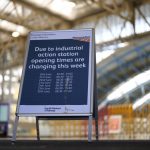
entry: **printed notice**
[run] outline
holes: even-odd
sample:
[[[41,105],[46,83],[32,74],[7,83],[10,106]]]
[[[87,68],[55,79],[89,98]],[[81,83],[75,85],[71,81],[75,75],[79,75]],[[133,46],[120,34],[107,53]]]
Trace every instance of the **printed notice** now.
[[[74,31],[76,32],[63,31],[43,33],[41,32],[31,32],[30,37],[28,50],[27,59],[24,72],[24,79],[22,85],[22,89],[20,99],[20,107],[19,111],[24,113],[28,112],[33,113],[37,113],[38,110],[41,113],[61,113],[65,113],[71,111],[71,113],[80,113],[80,111],[85,111],[84,113],[88,112],[90,109],[90,101],[89,94],[90,82],[91,63],[89,58],[91,57],[92,39],[92,30],[84,30],[83,34],[80,34],[81,31]],[[79,108],[83,105],[85,108],[85,110]],[[71,106],[71,109],[67,108]],[[28,108],[28,111],[25,110]],[[30,112],[30,108],[32,109]]]

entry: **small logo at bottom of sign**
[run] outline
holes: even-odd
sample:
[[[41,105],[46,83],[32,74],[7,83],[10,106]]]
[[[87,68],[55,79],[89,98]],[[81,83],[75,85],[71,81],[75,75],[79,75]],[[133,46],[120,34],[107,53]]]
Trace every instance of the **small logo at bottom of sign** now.
[[[75,112],[74,111],[73,109],[68,109],[70,108],[65,107],[65,113],[71,112]]]

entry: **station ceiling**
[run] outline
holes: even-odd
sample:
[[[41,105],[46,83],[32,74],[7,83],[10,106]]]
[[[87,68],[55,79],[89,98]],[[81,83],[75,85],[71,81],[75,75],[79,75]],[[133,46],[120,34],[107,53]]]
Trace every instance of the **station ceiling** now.
[[[2,67],[7,68],[12,67],[23,63],[25,44],[27,35],[29,31],[36,30],[47,30],[66,29],[73,28],[84,22],[86,22],[97,19],[99,20],[101,17],[106,16],[113,14],[129,22],[134,26],[134,9],[138,9],[140,5],[150,2],[147,0],[104,0],[106,1],[100,0],[1,0],[0,3],[0,57],[7,57],[3,55],[10,55],[9,56],[9,61]],[[126,14],[121,13],[124,11],[128,11]],[[107,27],[107,22],[106,25]],[[6,53],[7,50],[7,54]]]
[[[28,32],[35,30],[54,30],[86,27],[92,27],[96,28],[98,26],[96,30],[97,44],[96,48],[97,52],[101,49],[107,48],[112,45],[116,45],[122,42],[128,42],[129,47],[119,51],[115,51],[115,53],[104,61],[97,64],[98,84],[101,85],[98,89],[100,94],[99,95],[99,99],[103,99],[113,88],[113,87],[144,70],[149,68],[149,49],[146,47],[141,49],[141,52],[137,50],[137,49],[146,42],[140,43],[138,39],[143,39],[149,36],[150,28],[150,20],[148,14],[149,14],[150,0],[0,0],[0,71],[15,67],[23,64],[24,56],[25,52],[25,48]],[[145,26],[142,26],[142,31],[136,27],[141,23],[135,20],[140,16],[144,22]],[[100,29],[104,27],[109,31],[104,35],[105,39],[101,40],[101,35],[103,31]],[[116,26],[116,24],[121,21],[121,26],[117,26],[115,30],[112,25]],[[125,56],[120,60],[120,55]],[[130,53],[130,55],[126,55],[122,53]],[[117,32],[118,28],[120,28],[120,33]],[[126,33],[129,29],[130,34]],[[105,68],[102,72],[101,67]],[[147,42],[149,42],[149,38],[147,38]],[[112,62],[110,66],[108,64]],[[105,78],[107,73],[107,79]],[[108,19],[107,21],[104,19]]]

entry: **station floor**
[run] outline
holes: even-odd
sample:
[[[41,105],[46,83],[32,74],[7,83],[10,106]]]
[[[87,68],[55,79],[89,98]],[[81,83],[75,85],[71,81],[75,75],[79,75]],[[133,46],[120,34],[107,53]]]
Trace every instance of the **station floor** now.
[[[130,141],[126,140],[122,141],[115,140],[111,141],[106,140],[100,141],[93,141],[89,143],[88,141],[84,140],[79,141],[75,140],[74,141],[68,140],[70,141],[64,140],[59,141],[57,140],[48,140],[50,141],[44,140],[39,141],[33,140],[18,140],[14,143],[7,139],[8,140],[0,140],[0,150],[150,150],[150,141],[141,140],[139,141]]]

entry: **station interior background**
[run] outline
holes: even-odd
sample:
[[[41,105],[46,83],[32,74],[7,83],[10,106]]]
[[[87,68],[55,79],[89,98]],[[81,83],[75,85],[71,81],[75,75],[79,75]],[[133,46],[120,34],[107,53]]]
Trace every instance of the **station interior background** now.
[[[16,107],[24,59],[25,57],[25,49],[27,36],[30,31],[43,30],[77,29],[86,28],[94,28],[95,30],[96,59],[97,71],[97,92],[99,126],[99,131],[100,139],[150,139],[150,54],[150,0],[0,0],[0,137],[11,137],[12,133]],[[65,121],[54,120],[52,121],[40,121],[40,135],[44,138],[53,138],[83,139],[87,137],[87,121],[77,120],[73,121],[63,120]],[[17,136],[21,138],[29,138],[36,137],[35,118],[33,117],[20,117]],[[93,137],[95,133],[94,125],[93,128]]]

